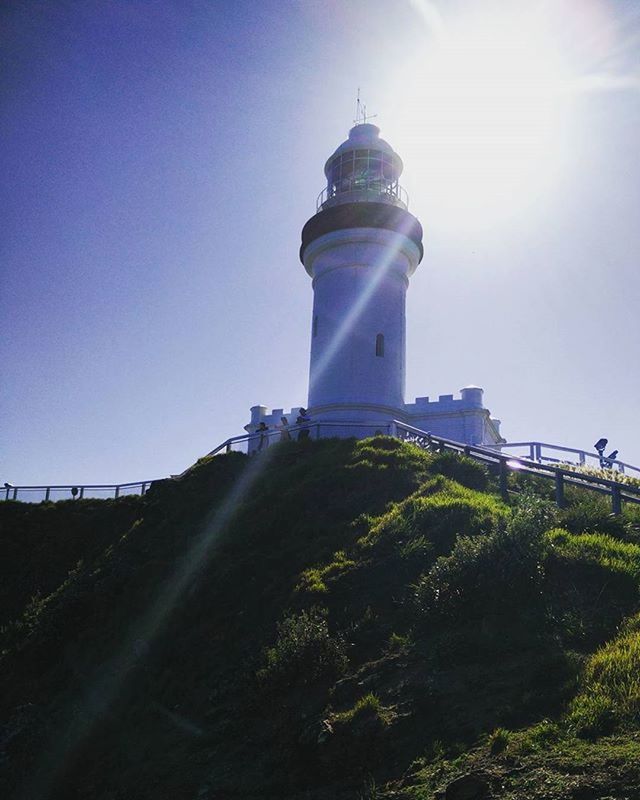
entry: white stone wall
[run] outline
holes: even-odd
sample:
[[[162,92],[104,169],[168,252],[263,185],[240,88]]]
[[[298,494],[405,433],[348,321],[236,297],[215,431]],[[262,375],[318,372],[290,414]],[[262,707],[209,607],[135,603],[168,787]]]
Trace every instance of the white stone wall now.
[[[331,232],[320,237],[306,248],[304,258],[305,267],[313,279],[314,298],[310,363],[309,407],[320,408],[331,405],[371,404],[402,408],[405,376],[405,301],[408,277],[416,268],[420,255],[417,247],[408,237],[385,229],[373,228],[353,228]],[[376,342],[379,335],[384,336],[384,356],[376,355]]]
[[[392,422],[396,420],[441,437],[468,444],[491,444],[504,441],[500,434],[500,421],[492,418],[488,409],[484,408],[482,401],[483,390],[478,387],[467,387],[461,391],[460,397],[456,398],[452,395],[442,395],[435,401],[430,401],[428,397],[418,397],[414,402],[399,408],[369,404],[338,404],[309,409],[313,439],[319,434],[323,438],[334,436],[364,438],[375,434],[389,432]],[[252,433],[263,420],[272,432],[281,424],[281,416],[286,416],[293,427],[300,408],[295,407],[287,414],[280,408],[269,412],[265,406],[255,406],[251,409],[252,415],[251,423],[244,428]]]

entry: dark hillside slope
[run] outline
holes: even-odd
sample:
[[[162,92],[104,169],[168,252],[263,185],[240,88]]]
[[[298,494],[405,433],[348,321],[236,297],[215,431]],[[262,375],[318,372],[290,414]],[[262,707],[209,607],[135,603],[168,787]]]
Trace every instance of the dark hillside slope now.
[[[381,436],[367,441],[284,442],[251,459],[235,454],[202,460],[181,479],[158,483],[144,499],[33,506],[0,504],[11,589],[5,596],[2,663],[1,795],[9,797],[120,800],[151,798],[425,798],[639,798],[640,630],[638,515],[613,520],[599,502],[574,492],[570,508],[558,513],[532,486],[510,507],[498,498],[491,478],[468,459],[427,453]]]
[[[34,505],[12,501],[4,502],[0,507],[0,564],[11,565],[11,570],[3,570],[3,578],[0,584],[0,626],[18,617],[33,597],[46,596],[56,589],[79,562],[90,563],[129,529],[140,513],[142,498],[130,495],[117,501],[103,500],[64,501]]]

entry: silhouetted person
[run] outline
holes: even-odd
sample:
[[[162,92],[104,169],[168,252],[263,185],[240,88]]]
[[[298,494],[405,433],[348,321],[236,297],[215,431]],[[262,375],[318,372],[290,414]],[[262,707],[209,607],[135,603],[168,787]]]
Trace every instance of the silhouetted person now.
[[[280,437],[280,441],[288,441],[292,438],[288,429],[289,425],[287,417],[283,416],[281,418],[280,432],[281,430]]]
[[[311,418],[309,417],[305,408],[301,407],[299,410],[299,415],[296,420],[296,425],[300,426],[298,434],[298,441],[309,439],[310,434],[309,425]]]
[[[268,429],[268,425],[267,427],[263,420],[259,425],[256,431],[259,435],[259,441],[258,450],[261,451],[268,441],[268,435],[267,433]]]
[[[604,451],[607,445],[608,441],[606,438],[601,438],[595,443],[594,447],[598,453],[599,457],[599,461],[600,467],[607,467],[606,460],[604,455]]]

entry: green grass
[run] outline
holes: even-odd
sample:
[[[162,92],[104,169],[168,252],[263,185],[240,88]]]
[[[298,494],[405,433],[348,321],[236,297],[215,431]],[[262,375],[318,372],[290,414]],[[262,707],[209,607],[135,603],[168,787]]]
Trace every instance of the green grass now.
[[[328,591],[326,583],[330,578],[335,577],[357,565],[355,561],[347,557],[344,550],[334,552],[331,562],[325,566],[309,568],[302,573],[296,590],[302,592],[308,592],[312,594],[323,594]]]
[[[387,712],[383,707],[379,698],[374,693],[370,693],[358,699],[354,706],[342,712],[335,713],[332,718],[332,722],[336,724],[351,724],[360,717],[367,716],[372,716],[376,717],[386,724],[388,720]]]
[[[0,610],[5,619],[0,708],[7,723],[0,794],[46,763],[70,731],[86,731],[75,754],[64,754],[52,798],[158,797],[158,793],[180,800],[234,796],[248,800],[309,797],[429,799],[466,773],[482,775],[494,798],[548,800],[587,796],[590,780],[602,799],[632,797],[640,781],[640,613],[640,537],[634,509],[612,518],[608,504],[582,490],[567,490],[568,509],[556,510],[549,485],[510,476],[511,485],[526,490],[506,505],[495,493],[495,481],[473,462],[452,454],[430,454],[386,436],[360,441],[282,442],[258,461],[234,453],[201,460],[179,480],[162,482],[143,498],[30,507],[19,503],[0,506],[5,582],[0,592]],[[198,554],[192,580],[169,605],[175,578],[198,543],[205,542],[221,507],[255,468],[258,473],[218,534]],[[102,687],[115,679],[118,687],[100,720],[92,716]],[[166,611],[154,633],[140,626],[152,607]]]
[[[608,535],[599,533],[586,533],[578,535],[574,535],[563,529],[553,529],[546,534],[547,541],[561,558],[596,564],[609,571],[626,574],[636,581],[640,581],[640,545],[620,541]]]
[[[581,682],[580,691],[571,703],[568,719],[570,726],[580,734],[587,736],[595,736],[611,732],[614,727],[626,724],[637,725],[640,720],[640,632],[636,630],[624,634],[606,645],[591,656],[587,662]]]
[[[472,536],[491,531],[501,519],[505,519],[508,511],[501,501],[491,496],[467,488],[447,478],[439,476],[424,483],[418,491],[407,499],[394,505],[386,514],[372,521],[371,527],[358,543],[364,548],[370,547],[387,549],[401,547],[414,540],[424,537],[430,542],[436,554],[449,552],[458,535]]]

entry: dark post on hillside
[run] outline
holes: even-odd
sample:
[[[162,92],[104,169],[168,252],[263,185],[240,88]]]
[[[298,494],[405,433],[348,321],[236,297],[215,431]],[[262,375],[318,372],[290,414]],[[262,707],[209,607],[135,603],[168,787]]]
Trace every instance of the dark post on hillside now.
[[[502,498],[506,501],[508,498],[508,471],[507,462],[506,458],[500,458],[499,465],[499,481],[500,491]]]

